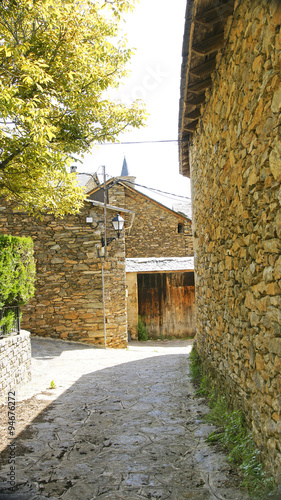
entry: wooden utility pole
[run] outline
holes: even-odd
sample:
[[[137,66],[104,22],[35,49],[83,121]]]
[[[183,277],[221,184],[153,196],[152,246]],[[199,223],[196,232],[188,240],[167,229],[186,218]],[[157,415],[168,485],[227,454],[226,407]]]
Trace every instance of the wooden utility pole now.
[[[104,257],[108,256],[107,255],[107,213],[107,194],[106,177],[105,166],[103,166],[104,187]]]
[[[104,334],[104,345],[105,349],[107,347],[106,342],[106,325],[105,304],[105,296],[104,275],[104,261],[107,255],[107,201],[107,194],[106,179],[106,175],[105,166],[103,166],[104,189],[104,253],[103,260],[101,260],[102,270],[102,285],[103,307],[103,312]]]

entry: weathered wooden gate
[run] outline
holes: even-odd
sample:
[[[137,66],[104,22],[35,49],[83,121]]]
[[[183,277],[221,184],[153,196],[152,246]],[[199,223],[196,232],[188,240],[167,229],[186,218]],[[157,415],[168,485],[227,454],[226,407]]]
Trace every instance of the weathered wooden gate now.
[[[194,276],[194,272],[167,272],[161,273],[139,273],[137,277],[138,285],[138,308],[139,314],[146,326],[147,332],[150,338],[163,337],[177,337],[181,338],[186,337],[193,337],[195,334],[195,299]]]

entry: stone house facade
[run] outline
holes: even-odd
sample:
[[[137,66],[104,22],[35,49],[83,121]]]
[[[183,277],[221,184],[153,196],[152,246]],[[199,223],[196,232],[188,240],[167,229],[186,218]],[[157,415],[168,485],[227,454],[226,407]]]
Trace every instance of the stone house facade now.
[[[255,440],[262,452],[267,466],[273,473],[277,482],[281,482],[281,212],[281,141],[280,137],[281,85],[281,4],[277,1],[240,0],[235,2],[214,0],[189,0],[187,5],[183,52],[182,79],[179,128],[181,173],[191,177],[192,186],[196,300],[197,304],[197,345],[205,367],[216,378],[217,382],[235,405],[243,409]]]
[[[188,217],[172,210],[137,190],[134,185],[135,178],[130,176],[122,176],[122,177],[110,179],[107,183],[107,197],[108,203],[115,206],[122,207],[134,213],[133,224],[129,215],[125,216],[126,223],[125,227],[126,249],[126,258],[145,257],[180,257],[193,256],[192,223]],[[104,190],[103,186],[99,186],[88,192],[89,199],[102,201],[104,197]]]
[[[161,337],[193,337],[195,333],[195,297],[194,286],[192,224],[190,219],[183,214],[174,211],[137,190],[135,186],[135,177],[129,176],[125,158],[120,178],[111,178],[106,185],[108,203],[124,207],[130,212],[124,215],[126,222],[125,227],[127,302],[128,326],[128,333],[133,340],[138,338],[137,327],[140,315],[150,338]],[[99,202],[104,199],[104,186],[99,186],[88,192],[89,198]],[[133,221],[131,216],[133,212]]]
[[[12,205],[2,200],[0,211],[0,233],[24,236],[29,235],[33,239],[37,273],[35,297],[26,306],[22,307],[22,327],[35,335],[103,345],[110,347],[127,347],[126,289],[125,268],[125,251],[124,230],[119,240],[111,242],[106,259],[99,257],[102,243],[101,238],[104,233],[104,209],[102,205],[86,201],[79,214],[57,219],[50,215],[44,216],[42,220],[33,218],[14,209]],[[107,237],[115,236],[110,220],[118,213],[115,207],[107,206]],[[103,291],[105,308],[103,310]]]

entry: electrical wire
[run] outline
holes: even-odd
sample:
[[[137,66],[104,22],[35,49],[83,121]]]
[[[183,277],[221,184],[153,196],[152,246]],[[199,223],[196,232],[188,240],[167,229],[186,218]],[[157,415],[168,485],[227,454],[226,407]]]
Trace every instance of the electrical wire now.
[[[135,141],[129,142],[131,141],[123,142],[112,142],[102,143],[92,144],[95,146],[100,146],[117,145],[121,145],[140,144],[144,144],[163,143],[173,143],[184,142],[178,139],[174,139],[176,140],[155,140],[139,141]]]
[[[167,195],[177,198],[188,200],[192,200],[190,199],[192,198],[181,195],[178,195],[174,193],[167,192],[154,188],[147,186],[142,185],[134,182],[130,182],[127,178],[125,182],[128,184],[130,184],[134,187],[135,186],[141,187],[150,191],[153,191],[160,194]],[[113,185],[109,187],[109,189],[114,186],[117,182],[122,181],[122,179],[121,178],[117,178],[108,174],[105,175],[108,177],[108,180],[115,180],[115,181]]]
[[[146,186],[136,183],[130,181],[126,179],[126,183],[133,185],[131,186],[136,186],[141,187],[150,191],[165,195],[172,196],[172,197],[182,199],[189,200],[192,198],[173,193],[167,192],[154,188]],[[110,188],[114,186],[115,184],[121,180],[108,174],[106,174],[106,178],[107,176],[109,181],[109,179],[115,180],[114,184],[110,187]],[[94,174],[98,172],[96,172],[92,174],[81,172],[75,172],[79,175],[87,175],[93,178],[94,178]]]
[[[144,188],[148,190],[153,191],[160,194],[167,195],[182,199],[189,200],[192,198],[180,195],[177,195],[173,193],[167,192],[154,188],[153,188],[135,183],[126,180],[126,183],[133,185],[131,186],[136,186]]]

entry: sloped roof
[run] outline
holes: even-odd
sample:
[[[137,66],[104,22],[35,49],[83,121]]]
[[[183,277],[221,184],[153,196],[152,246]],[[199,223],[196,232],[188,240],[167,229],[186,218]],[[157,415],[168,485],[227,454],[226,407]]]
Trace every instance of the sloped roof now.
[[[130,186],[130,182],[126,180],[122,181],[122,178],[118,177],[120,178],[113,178],[109,179],[106,183],[107,186],[118,183],[134,193],[136,193],[144,198],[157,205],[175,215],[179,218],[183,220],[186,220],[192,223],[191,219],[188,216],[181,213],[177,212],[162,204],[156,200],[146,195],[134,187],[133,182]],[[93,193],[104,187],[102,183],[101,185],[93,189],[86,194],[90,197]]]
[[[106,207],[108,210],[112,210],[121,212],[133,214],[134,212],[125,208],[120,207],[112,205],[107,204]],[[94,200],[91,200],[87,199],[86,202],[88,202],[97,207],[104,208],[104,204],[105,203]]]
[[[86,193],[90,190],[92,190],[99,186],[99,181],[98,177],[96,173],[92,174],[75,171],[77,180],[79,186],[84,187],[86,191]]]
[[[82,187],[82,186],[86,186],[87,182],[88,184],[89,179],[89,175],[87,174],[76,172],[77,176],[77,180],[79,185]]]
[[[159,272],[180,271],[194,271],[194,257],[168,257],[158,258],[152,257],[150,258],[126,258],[125,260],[126,272],[154,272],[161,271]]]
[[[227,38],[225,33],[226,21],[228,17],[233,15],[234,4],[234,0],[187,0],[186,19],[183,41],[179,114],[179,146],[180,174],[190,177],[189,154],[189,145],[193,134],[196,130],[205,105],[205,90],[212,88],[212,74],[216,68],[217,62],[216,56],[221,49],[224,50]]]

